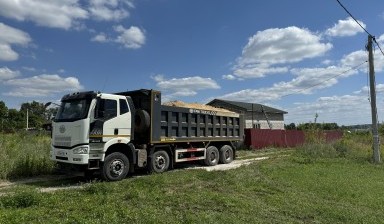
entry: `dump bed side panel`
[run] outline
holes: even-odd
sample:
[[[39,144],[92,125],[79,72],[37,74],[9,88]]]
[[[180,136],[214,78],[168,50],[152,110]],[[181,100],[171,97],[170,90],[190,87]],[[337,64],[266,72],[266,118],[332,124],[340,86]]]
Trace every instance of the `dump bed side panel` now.
[[[150,116],[150,126],[149,131],[146,136],[151,143],[189,142],[218,141],[242,141],[244,134],[244,127],[243,116],[236,113],[229,113],[218,111],[214,111],[199,109],[179,107],[169,106],[165,106],[161,104],[161,92],[153,90],[136,90],[138,91],[123,92],[117,94],[131,96],[135,105],[136,109],[142,109],[147,111]]]
[[[152,129],[152,142],[177,142],[184,141],[182,142],[205,141],[237,141],[242,139],[243,135],[243,129],[240,115],[226,116],[219,115],[219,112],[169,106],[160,106],[160,116],[154,118]]]

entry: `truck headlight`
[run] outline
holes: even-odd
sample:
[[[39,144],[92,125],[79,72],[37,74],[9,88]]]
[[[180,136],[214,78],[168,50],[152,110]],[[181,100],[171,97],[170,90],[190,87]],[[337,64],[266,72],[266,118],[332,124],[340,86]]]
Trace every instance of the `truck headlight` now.
[[[88,152],[88,147],[78,147],[80,148],[76,148],[73,150],[73,154],[87,154]]]

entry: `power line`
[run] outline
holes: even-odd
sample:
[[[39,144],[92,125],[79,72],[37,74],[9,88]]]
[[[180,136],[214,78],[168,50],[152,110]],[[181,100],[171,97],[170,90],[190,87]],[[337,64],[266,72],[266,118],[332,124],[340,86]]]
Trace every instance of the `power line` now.
[[[384,57],[384,53],[380,46],[376,40],[376,39],[373,35],[373,40],[383,55]]]
[[[337,0],[337,1],[342,8],[352,17],[350,18],[353,18],[358,25],[369,35],[372,36],[374,36],[370,34],[358,21],[344,6],[339,0]]]
[[[384,53],[379,44],[376,40],[375,36],[370,34],[360,23],[346,8],[339,0],[336,0],[339,4],[349,15],[367,34],[372,37],[374,42],[377,46],[383,55],[384,57]]]
[[[361,63],[360,64],[353,67],[349,69],[342,72],[341,73],[327,79],[320,82],[316,84],[301,90],[299,90],[289,94],[281,96],[280,98],[296,94],[312,88],[320,85],[327,81],[328,81],[332,79],[340,76],[352,70],[354,70],[366,63],[369,61],[365,61]]]

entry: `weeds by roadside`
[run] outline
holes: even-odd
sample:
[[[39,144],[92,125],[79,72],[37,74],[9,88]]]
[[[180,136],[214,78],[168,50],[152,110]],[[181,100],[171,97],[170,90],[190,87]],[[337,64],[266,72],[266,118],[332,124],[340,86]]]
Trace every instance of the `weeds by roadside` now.
[[[301,163],[312,163],[319,160],[324,159],[329,159],[344,158],[349,160],[353,160],[363,162],[370,162],[372,155],[372,137],[364,133],[362,134],[347,134],[340,140],[327,144],[321,136],[313,130],[309,132],[308,139],[306,134],[307,141],[303,146],[297,147],[296,151],[297,157],[294,158]]]
[[[0,134],[0,158],[2,158],[0,162],[0,179],[7,179],[32,176],[52,173],[55,165],[49,158],[50,144],[50,140],[49,136],[24,133],[18,133],[16,134]]]

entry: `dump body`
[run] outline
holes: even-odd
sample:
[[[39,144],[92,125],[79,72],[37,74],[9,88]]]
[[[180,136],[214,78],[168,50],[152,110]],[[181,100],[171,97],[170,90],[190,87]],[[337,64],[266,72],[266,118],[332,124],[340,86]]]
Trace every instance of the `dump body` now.
[[[243,122],[241,122],[242,116],[238,113],[215,110],[169,106],[162,105],[161,98],[161,92],[153,90],[146,90],[141,90],[116,93],[118,95],[130,96],[137,111],[144,110],[149,114],[149,127],[145,133],[134,133],[140,136],[141,140],[137,140],[143,143],[142,140],[146,139],[148,143],[154,144],[161,143],[190,142],[230,141],[242,141],[244,134]],[[137,115],[136,118],[139,119]]]

